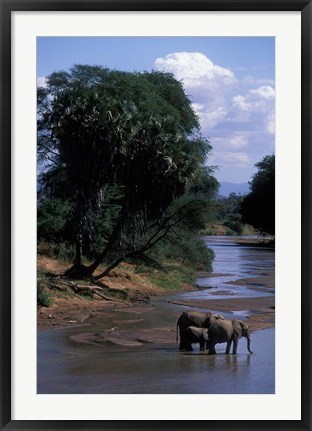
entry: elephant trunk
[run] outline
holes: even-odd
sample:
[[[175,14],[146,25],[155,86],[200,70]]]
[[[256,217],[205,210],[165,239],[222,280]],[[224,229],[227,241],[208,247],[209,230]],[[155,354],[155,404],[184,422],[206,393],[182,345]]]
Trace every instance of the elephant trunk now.
[[[250,349],[250,340],[251,342],[250,336],[251,335],[247,334],[247,348],[250,354],[251,353],[252,354],[253,353]]]

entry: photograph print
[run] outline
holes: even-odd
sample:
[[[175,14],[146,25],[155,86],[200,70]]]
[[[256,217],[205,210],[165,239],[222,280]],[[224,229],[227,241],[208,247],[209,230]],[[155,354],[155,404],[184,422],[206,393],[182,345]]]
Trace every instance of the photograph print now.
[[[275,37],[156,37],[37,37],[37,394],[275,394]]]

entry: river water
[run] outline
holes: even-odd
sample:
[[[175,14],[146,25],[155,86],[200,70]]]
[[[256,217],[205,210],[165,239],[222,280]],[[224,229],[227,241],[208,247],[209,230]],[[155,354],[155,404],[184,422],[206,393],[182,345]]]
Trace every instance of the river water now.
[[[201,277],[196,281],[203,289],[158,299],[145,306],[105,310],[101,315],[89,320],[90,325],[84,326],[38,332],[37,393],[66,394],[198,394],[267,394],[275,392],[275,339],[274,328],[252,332],[252,355],[247,352],[245,338],[240,341],[237,355],[224,355],[225,345],[217,345],[217,355],[212,356],[199,352],[195,344],[193,352],[180,352],[175,341],[176,319],[187,307],[170,303],[168,300],[228,298],[233,297],[251,297],[275,294],[270,289],[252,288],[228,284],[235,279],[271,273],[274,269],[274,252],[269,248],[246,245],[237,245],[228,237],[207,237],[206,242],[215,252],[213,267],[216,277]],[[101,333],[114,330],[125,335],[117,342],[101,342]],[[90,334],[97,334],[99,342],[93,343],[81,342]],[[136,341],[127,344],[122,341],[131,333],[137,334]]]

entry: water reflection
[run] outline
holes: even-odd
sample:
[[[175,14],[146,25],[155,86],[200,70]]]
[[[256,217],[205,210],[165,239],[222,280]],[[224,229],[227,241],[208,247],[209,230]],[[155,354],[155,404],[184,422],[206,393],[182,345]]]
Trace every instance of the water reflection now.
[[[252,343],[255,354],[246,353],[245,346],[239,345],[238,355],[224,355],[225,344],[217,346],[218,355],[210,355],[196,351],[188,353],[178,352],[178,348],[148,345],[138,349],[106,349],[100,346],[90,346],[87,350],[77,346],[68,356],[68,350],[64,349],[62,354],[57,357],[44,349],[44,343],[40,340],[42,346],[38,369],[38,393],[168,393],[174,394],[183,393],[187,394],[198,393],[274,393],[274,328],[253,333]]]

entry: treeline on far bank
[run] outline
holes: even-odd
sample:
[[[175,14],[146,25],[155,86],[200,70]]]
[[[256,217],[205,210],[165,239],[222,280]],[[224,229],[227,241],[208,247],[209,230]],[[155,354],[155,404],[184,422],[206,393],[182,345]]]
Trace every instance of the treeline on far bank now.
[[[275,228],[275,155],[267,155],[255,165],[257,171],[254,175],[249,183],[250,192],[245,195],[235,193],[231,193],[228,197],[219,196],[215,201],[214,208],[214,218],[201,233],[203,235],[258,235],[264,237],[269,236],[274,242]]]

